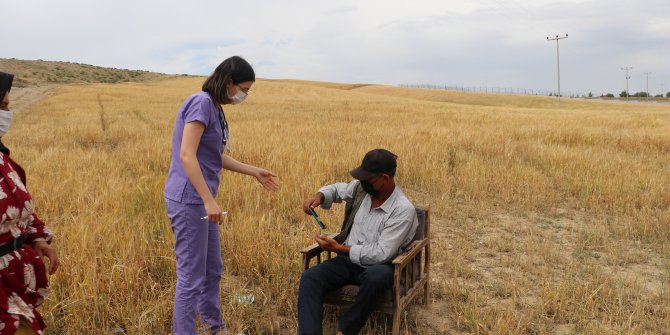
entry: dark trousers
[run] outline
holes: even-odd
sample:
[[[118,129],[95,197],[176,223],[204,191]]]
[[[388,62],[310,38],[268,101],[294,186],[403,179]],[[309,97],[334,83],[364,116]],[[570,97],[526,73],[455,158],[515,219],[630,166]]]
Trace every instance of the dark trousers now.
[[[301,277],[298,298],[299,335],[322,335],[323,303],[325,294],[340,287],[351,284],[358,285],[360,288],[354,304],[341,316],[338,322],[339,330],[346,335],[357,334],[365,324],[369,316],[379,304],[388,290],[392,287],[393,275],[393,265],[389,263],[381,264],[364,268],[355,264],[346,256],[338,256],[304,271]]]

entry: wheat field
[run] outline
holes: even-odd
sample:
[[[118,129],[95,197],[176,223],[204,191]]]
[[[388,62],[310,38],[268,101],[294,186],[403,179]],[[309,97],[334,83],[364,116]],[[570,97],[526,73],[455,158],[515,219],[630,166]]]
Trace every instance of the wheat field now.
[[[277,172],[282,187],[276,194],[263,190],[253,178],[224,172],[218,202],[230,215],[220,229],[224,270],[221,288],[223,314],[230,334],[294,334],[297,329],[296,293],[300,272],[299,249],[309,244],[317,226],[300,211],[302,200],[323,184],[349,180],[348,173],[369,149],[384,147],[399,155],[397,182],[415,204],[432,206],[432,305],[428,308],[416,304],[403,316],[402,331],[407,334],[669,334],[670,325],[670,246],[670,106],[613,104],[564,99],[560,111],[552,98],[473,94],[372,85],[352,85],[300,81],[258,80],[244,104],[225,108],[231,128],[232,157]],[[47,334],[168,334],[171,329],[171,311],[175,276],[172,233],[165,213],[162,192],[170,157],[170,142],[175,115],[184,98],[198,90],[204,78],[183,78],[137,83],[60,86],[53,94],[16,115],[11,131],[2,139],[26,170],[37,212],[56,234],[55,244],[63,261],[58,273],[51,277],[52,295],[40,309],[48,324]],[[383,334],[391,325],[384,315],[373,315],[364,333]],[[321,215],[332,232],[340,225],[341,206]],[[325,328],[334,335],[338,309],[326,309]],[[253,304],[237,303],[236,294],[254,294]]]

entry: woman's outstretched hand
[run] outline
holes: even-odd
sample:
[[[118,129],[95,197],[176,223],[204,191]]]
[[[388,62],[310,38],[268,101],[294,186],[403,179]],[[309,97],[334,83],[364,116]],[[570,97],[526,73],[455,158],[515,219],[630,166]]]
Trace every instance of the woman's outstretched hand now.
[[[267,190],[274,191],[278,190],[280,186],[276,179],[277,175],[270,171],[263,169],[259,168],[255,175],[254,175],[260,184]]]

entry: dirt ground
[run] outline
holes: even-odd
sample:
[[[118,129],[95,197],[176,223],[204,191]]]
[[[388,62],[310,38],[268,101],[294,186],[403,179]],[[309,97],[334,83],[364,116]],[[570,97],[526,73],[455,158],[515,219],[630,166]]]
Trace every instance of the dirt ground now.
[[[661,295],[667,284],[667,277],[663,257],[635,241],[616,241],[622,248],[607,248],[607,244],[613,242],[601,239],[609,233],[593,226],[586,213],[581,211],[556,208],[542,214],[512,214],[504,212],[488,212],[462,205],[447,213],[433,213],[431,231],[433,300],[431,306],[413,305],[409,314],[422,334],[473,334],[472,325],[467,325],[467,315],[454,299],[463,295],[463,300],[471,299],[473,295],[477,296],[476,308],[480,314],[495,310],[495,315],[516,314],[521,319],[542,309],[542,286],[551,281],[571,281],[566,276],[580,266],[591,268],[597,273],[616,282],[639,287],[639,293],[646,296]],[[549,323],[544,326],[548,334],[562,335],[579,332],[573,324]]]
[[[21,87],[16,87],[12,88],[10,95],[10,109],[15,112],[20,112],[26,109],[32,105],[38,102],[50,94],[53,93],[56,87],[55,85],[44,85],[42,86]]]

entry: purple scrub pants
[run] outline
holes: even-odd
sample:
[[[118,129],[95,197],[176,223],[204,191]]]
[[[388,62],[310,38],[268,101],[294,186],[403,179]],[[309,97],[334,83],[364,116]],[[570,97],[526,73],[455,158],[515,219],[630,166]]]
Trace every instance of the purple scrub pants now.
[[[185,204],[165,199],[167,212],[172,224],[172,228],[175,239],[175,246],[177,281],[174,300],[173,331],[175,335],[186,335],[197,334],[196,327],[196,313],[200,313],[200,318],[208,333],[215,334],[224,330],[224,323],[221,316],[219,301],[219,286],[222,270],[222,265],[218,226],[200,218],[207,216],[203,204],[197,205]]]

